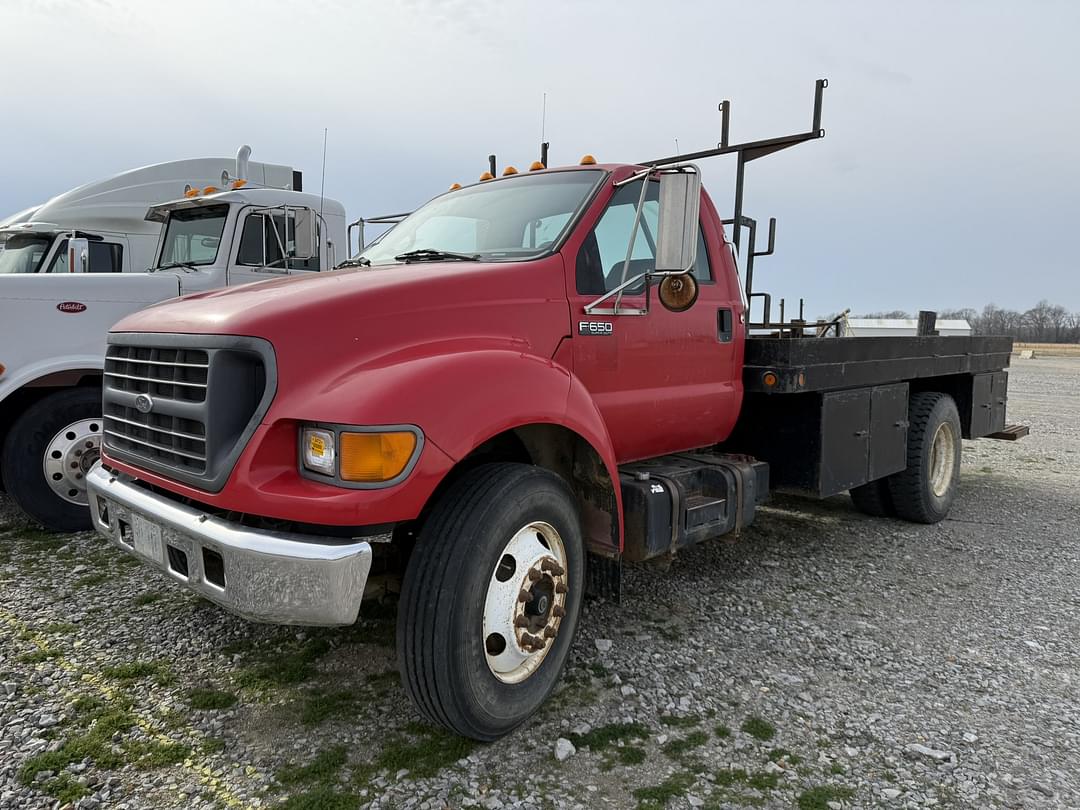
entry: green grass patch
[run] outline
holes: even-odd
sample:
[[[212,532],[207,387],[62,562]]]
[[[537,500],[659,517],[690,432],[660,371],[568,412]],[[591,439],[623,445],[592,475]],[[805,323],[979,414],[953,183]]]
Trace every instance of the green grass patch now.
[[[624,765],[635,765],[642,764],[646,759],[646,752],[643,748],[633,745],[625,745],[615,749],[617,757],[620,763]]]
[[[417,779],[433,777],[446,767],[469,755],[477,744],[472,741],[429,726],[411,725],[410,730],[418,734],[418,738],[412,740],[400,736],[390,738],[376,757],[368,766],[369,772],[385,771],[395,773],[402,769],[407,769],[411,778]]]
[[[638,810],[651,810],[665,807],[671,800],[684,796],[695,781],[695,776],[688,772],[680,772],[670,776],[659,784],[640,788],[633,791],[633,797],[638,800]]]
[[[25,761],[19,771],[19,780],[26,785],[30,785],[39,771],[59,772],[69,765],[88,758],[101,768],[108,770],[117,768],[124,764],[123,757],[112,750],[112,739],[114,734],[127,732],[136,722],[135,716],[125,707],[103,705],[80,718],[87,728],[65,738],[57,750],[39,753]]]
[[[598,662],[593,662],[587,665],[587,668],[594,677],[601,679],[607,678],[610,674],[609,670],[602,664]]]
[[[100,572],[88,575],[78,578],[73,584],[75,588],[86,588],[95,586],[104,583],[110,578],[110,574],[106,572]]]
[[[758,790],[764,792],[774,789],[778,783],[778,775],[773,773],[760,772],[752,774],[748,777],[747,782],[749,786]]]
[[[294,685],[308,680],[314,673],[314,664],[330,650],[330,645],[326,638],[320,635],[300,641],[294,641],[274,650],[260,650],[260,659],[253,667],[240,671],[237,676],[237,683],[242,686],[260,688]]]
[[[276,775],[277,780],[284,785],[290,785],[314,782],[320,782],[335,779],[339,771],[346,761],[346,746],[336,746],[317,754],[313,760],[306,765],[298,766],[287,766],[279,770]]]
[[[102,673],[105,677],[122,682],[128,682],[150,677],[159,685],[166,685],[174,681],[174,677],[168,665],[163,662],[151,661],[136,661],[102,668]]]
[[[320,689],[314,689],[306,693],[300,712],[300,721],[307,725],[314,725],[332,717],[351,717],[355,714],[360,703],[360,696],[354,692],[345,690],[337,690],[331,691]]]
[[[828,803],[850,800],[854,795],[854,790],[849,788],[831,785],[818,786],[802,792],[797,799],[798,810],[828,810]]]
[[[60,652],[48,647],[42,647],[38,649],[18,656],[16,660],[21,663],[30,664],[40,663],[60,656]]]
[[[746,770],[741,768],[729,768],[727,769],[722,769],[716,772],[715,776],[717,784],[723,786],[730,786],[739,783],[744,783],[748,780],[749,776]]]
[[[646,740],[650,734],[647,727],[639,723],[613,723],[593,729],[586,734],[569,734],[568,738],[577,748],[586,747],[595,752],[603,750],[610,746],[635,740]]]
[[[338,791],[327,785],[321,785],[315,788],[296,795],[291,796],[279,807],[285,810],[357,810],[360,806],[361,800],[358,796]]]
[[[147,591],[138,595],[133,601],[136,606],[144,606],[152,604],[161,600],[163,595],[155,591]]]
[[[665,755],[673,759],[678,759],[683,757],[691,751],[704,745],[708,738],[708,733],[699,730],[691,732],[682,738],[670,740],[663,745],[661,749]]]
[[[226,746],[225,740],[217,737],[205,737],[200,744],[200,750],[203,754],[208,756],[222,752]]]
[[[695,715],[681,716],[666,714],[660,716],[659,720],[663,725],[675,728],[688,728],[696,726],[701,722],[701,718]]]
[[[236,695],[225,691],[203,688],[195,688],[188,691],[187,695],[188,703],[193,709],[202,710],[223,710],[232,707],[237,701]]]
[[[743,723],[741,727],[742,731],[762,741],[768,741],[774,738],[776,733],[775,727],[767,721],[757,716],[749,716]]]
[[[791,766],[797,766],[802,762],[802,758],[786,749],[777,747],[769,751],[768,755],[768,759],[774,762],[778,762],[786,760]]]
[[[62,773],[50,779],[40,786],[43,792],[55,798],[61,807],[66,805],[73,804],[83,797],[89,795],[90,791],[85,787],[81,785],[68,773]]]
[[[128,762],[140,769],[147,770],[162,768],[183,762],[191,753],[191,747],[180,743],[157,740],[143,741],[128,741],[124,748]]]
[[[723,724],[720,724],[715,727],[714,732],[717,737],[723,739],[731,737],[731,730],[728,726]]]
[[[838,762],[834,762],[830,765],[829,772],[835,775],[840,775],[845,774],[846,770],[842,764]]]

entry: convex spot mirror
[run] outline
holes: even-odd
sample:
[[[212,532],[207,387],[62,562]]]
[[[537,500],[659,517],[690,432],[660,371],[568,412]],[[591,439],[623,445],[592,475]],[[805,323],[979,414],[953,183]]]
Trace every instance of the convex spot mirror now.
[[[658,297],[662,305],[667,309],[673,312],[682,312],[687,310],[697,301],[699,290],[697,282],[691,272],[681,274],[664,276],[659,284]]]

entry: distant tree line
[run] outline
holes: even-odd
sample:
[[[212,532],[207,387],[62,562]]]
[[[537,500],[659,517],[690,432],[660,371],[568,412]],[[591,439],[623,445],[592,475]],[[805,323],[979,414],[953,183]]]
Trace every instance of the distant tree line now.
[[[1052,305],[1044,299],[1026,312],[1000,308],[993,304],[988,304],[979,312],[972,308],[938,311],[938,319],[966,319],[972,327],[974,335],[1008,335],[1019,341],[1042,343],[1080,343],[1080,312],[1071,312],[1059,305]],[[918,315],[897,310],[886,312],[877,312],[851,317],[913,319]]]

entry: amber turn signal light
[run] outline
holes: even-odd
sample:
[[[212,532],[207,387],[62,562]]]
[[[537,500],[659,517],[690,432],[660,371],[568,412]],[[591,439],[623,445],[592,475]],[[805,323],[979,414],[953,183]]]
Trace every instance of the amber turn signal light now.
[[[371,432],[359,433],[341,432],[339,442],[339,476],[346,481],[365,483],[382,483],[400,476],[412,459],[417,445],[417,435],[408,431],[393,432]]]

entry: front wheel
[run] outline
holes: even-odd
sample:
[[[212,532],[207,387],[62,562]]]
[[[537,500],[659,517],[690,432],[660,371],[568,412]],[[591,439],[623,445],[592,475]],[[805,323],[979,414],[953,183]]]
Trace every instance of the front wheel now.
[[[102,421],[101,393],[98,388],[77,387],[50,394],[35,402],[15,420],[6,438],[0,459],[5,488],[23,511],[50,530],[64,532],[76,532],[91,528],[85,475],[100,456]]]
[[[461,735],[483,741],[496,740],[524,722],[550,695],[564,666],[576,629],[582,600],[584,553],[580,520],[570,490],[562,479],[547,470],[520,464],[488,464],[469,472],[444,494],[421,530],[406,571],[398,617],[397,644],[400,671],[406,691],[424,717]]]

